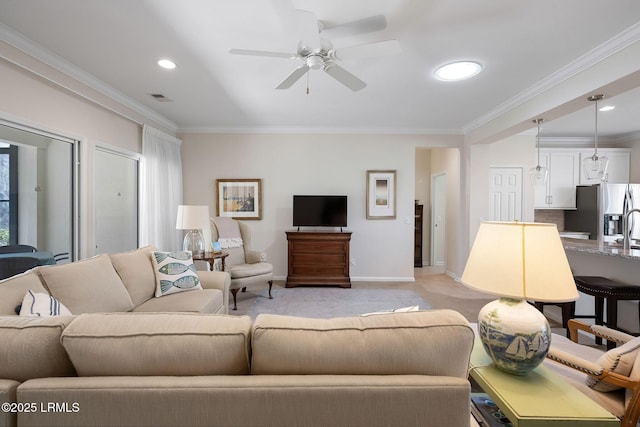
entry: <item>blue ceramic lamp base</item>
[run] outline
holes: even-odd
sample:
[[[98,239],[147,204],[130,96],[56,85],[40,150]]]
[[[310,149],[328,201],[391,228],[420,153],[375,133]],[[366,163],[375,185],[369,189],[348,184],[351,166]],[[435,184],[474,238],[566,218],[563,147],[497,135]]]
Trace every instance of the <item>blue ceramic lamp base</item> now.
[[[501,298],[489,303],[481,309],[478,319],[478,333],[485,349],[497,367],[508,373],[518,375],[525,375],[540,364],[545,358],[549,348],[551,336],[549,324],[543,314],[525,300],[506,298]]]

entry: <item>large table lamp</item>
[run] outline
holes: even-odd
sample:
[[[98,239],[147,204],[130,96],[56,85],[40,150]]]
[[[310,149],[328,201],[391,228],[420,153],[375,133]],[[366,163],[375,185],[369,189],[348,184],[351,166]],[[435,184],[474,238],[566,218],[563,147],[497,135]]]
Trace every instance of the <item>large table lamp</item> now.
[[[209,211],[208,206],[188,205],[179,205],[177,214],[176,229],[184,230],[188,230],[183,241],[183,251],[191,251],[193,255],[199,256],[203,256],[205,251],[204,238],[201,230],[209,227]]]
[[[498,369],[512,374],[525,375],[543,361],[549,348],[551,337],[550,328],[545,316],[527,301],[550,302],[554,303],[574,301],[578,298],[578,293],[557,228],[555,224],[510,222],[483,222],[480,226],[460,282],[466,286],[483,292],[500,296],[498,300],[489,303],[481,309],[478,319],[478,333],[485,349]]]

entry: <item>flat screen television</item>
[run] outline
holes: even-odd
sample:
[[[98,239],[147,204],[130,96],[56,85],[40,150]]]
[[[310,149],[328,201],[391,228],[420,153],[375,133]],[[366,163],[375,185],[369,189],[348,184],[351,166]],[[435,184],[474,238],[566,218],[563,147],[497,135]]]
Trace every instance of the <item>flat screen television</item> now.
[[[293,225],[298,227],[305,226],[342,227],[347,227],[347,196],[333,195],[293,195]]]

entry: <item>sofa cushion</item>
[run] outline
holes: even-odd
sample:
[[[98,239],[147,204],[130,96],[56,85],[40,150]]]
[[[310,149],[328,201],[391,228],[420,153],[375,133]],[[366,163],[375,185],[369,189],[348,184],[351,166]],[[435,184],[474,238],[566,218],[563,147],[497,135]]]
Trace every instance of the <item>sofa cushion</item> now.
[[[260,263],[248,264],[242,264],[234,265],[229,268],[229,273],[232,279],[247,277],[252,277],[254,276],[272,273],[273,269],[272,264],[264,262],[258,262]]]
[[[60,316],[69,316],[73,314],[61,303],[48,293],[35,293],[29,289],[26,294],[21,304],[19,316],[37,316],[41,317]]]
[[[147,246],[133,251],[121,253],[110,254],[111,261],[115,269],[120,277],[130,296],[134,305],[136,306],[154,297],[156,285],[155,274],[151,258],[151,252],[158,250],[152,246]]]
[[[192,258],[192,255],[190,251],[165,252],[156,251],[152,253],[152,259],[156,280],[156,287],[155,296],[159,297],[170,294],[198,289],[202,289],[199,278],[196,272],[196,268]]]
[[[39,293],[49,293],[43,285],[37,272],[35,271],[29,271],[9,278],[4,280],[0,281],[0,315],[16,315],[15,309],[22,301],[27,291],[32,290]]]
[[[97,376],[110,375],[114,376],[185,375],[240,375],[249,373],[249,339],[251,328],[251,319],[247,316],[235,316],[180,313],[110,313],[80,315],[63,331],[61,341],[77,371],[79,376]]]
[[[75,371],[60,341],[62,331],[72,320],[73,316],[37,317],[1,316],[0,321],[0,378],[9,379],[22,382],[29,379],[58,376],[75,376]]]
[[[113,266],[110,258],[106,253],[95,257],[67,264],[45,267],[39,269],[42,278],[52,295],[61,302],[74,314],[101,312],[119,312],[128,311],[133,308],[133,303],[125,287]]]
[[[204,289],[196,292],[183,292],[167,295],[160,298],[153,298],[141,304],[133,309],[133,312],[190,312],[215,314],[224,311],[222,291],[215,289]]]
[[[473,346],[474,334],[463,315],[451,310],[434,310],[383,315],[349,317],[328,319],[317,319],[265,314],[258,315],[252,329],[252,374],[286,375],[290,374],[383,375],[406,374],[455,376],[466,378],[471,350]]]

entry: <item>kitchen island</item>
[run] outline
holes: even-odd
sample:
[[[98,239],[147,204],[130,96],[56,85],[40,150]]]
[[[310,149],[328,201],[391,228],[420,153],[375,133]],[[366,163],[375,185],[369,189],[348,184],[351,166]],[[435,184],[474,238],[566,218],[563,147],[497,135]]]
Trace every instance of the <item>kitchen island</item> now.
[[[624,250],[621,244],[614,244],[593,240],[562,238],[563,243],[568,260],[574,275],[579,276],[601,276],[636,286],[640,286],[640,249],[634,249]],[[639,313],[638,301],[618,301],[618,325],[625,330],[635,333],[640,333]],[[592,296],[581,293],[579,299],[576,303],[576,315],[594,314],[594,300]]]

